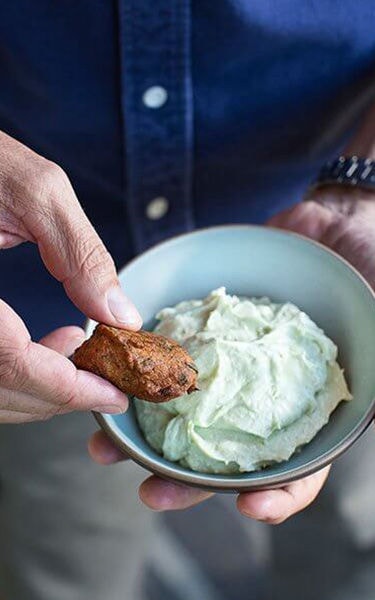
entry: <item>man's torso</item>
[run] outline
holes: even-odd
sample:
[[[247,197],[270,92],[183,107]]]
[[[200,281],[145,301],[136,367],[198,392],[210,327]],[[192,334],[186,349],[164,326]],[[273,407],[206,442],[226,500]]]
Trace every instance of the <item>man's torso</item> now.
[[[141,249],[191,228],[229,222],[263,222],[269,215],[299,200],[307,184],[323,161],[337,153],[361,111],[371,99],[371,83],[375,68],[375,41],[372,28],[374,12],[372,0],[359,3],[354,0],[323,2],[227,0],[221,2],[168,0],[123,0],[107,3],[88,0],[51,3],[45,0],[19,2],[0,7],[0,128],[62,166],[67,171],[84,208],[120,266]],[[22,313],[35,336],[55,326],[81,320],[78,312],[70,305],[59,285],[44,273],[34,247],[24,246],[1,255],[2,282],[0,294]],[[145,91],[154,86],[162,86],[168,97],[160,107],[151,109],[143,99]],[[148,204],[160,196],[168,201],[167,213],[154,221],[147,216]]]

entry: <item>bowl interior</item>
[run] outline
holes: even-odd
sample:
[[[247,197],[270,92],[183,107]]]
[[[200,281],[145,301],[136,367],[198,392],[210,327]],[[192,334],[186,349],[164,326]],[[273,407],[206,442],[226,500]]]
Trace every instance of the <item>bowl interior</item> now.
[[[317,469],[350,443],[369,421],[375,393],[374,345],[375,335],[375,302],[372,292],[360,277],[344,262],[320,246],[301,237],[268,228],[245,226],[229,226],[203,230],[175,238],[160,245],[140,256],[120,272],[120,281],[127,294],[135,303],[143,316],[146,328],[152,328],[155,312],[183,300],[203,297],[214,288],[224,285],[229,293],[246,296],[267,296],[278,302],[291,301],[308,314],[335,342],[339,349],[339,362],[344,368],[354,398],[352,402],[341,404],[328,423],[314,439],[288,461],[267,468],[261,471],[239,475],[211,475],[194,473],[164,459],[151,449],[140,433],[132,407],[126,414],[118,416],[103,415],[104,423],[118,441],[125,443],[132,456],[149,468],[157,470],[165,476],[177,478],[205,487],[215,486],[219,488],[264,487],[281,483]],[[88,330],[92,330],[94,323],[89,323]]]

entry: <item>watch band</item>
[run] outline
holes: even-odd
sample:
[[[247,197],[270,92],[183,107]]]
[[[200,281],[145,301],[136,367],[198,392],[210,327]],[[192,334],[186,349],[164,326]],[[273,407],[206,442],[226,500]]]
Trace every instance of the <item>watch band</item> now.
[[[311,185],[310,191],[326,185],[342,185],[354,187],[360,187],[366,189],[375,191],[375,160],[360,158],[356,156],[340,156],[340,157],[324,165],[320,171],[317,180]]]

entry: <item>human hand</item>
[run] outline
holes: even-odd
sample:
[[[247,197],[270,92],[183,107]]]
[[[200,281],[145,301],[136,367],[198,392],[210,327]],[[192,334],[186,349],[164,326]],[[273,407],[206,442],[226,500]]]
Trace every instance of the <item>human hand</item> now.
[[[269,225],[292,230],[310,237],[332,248],[353,264],[367,278],[372,286],[375,282],[375,260],[371,260],[375,250],[375,202],[370,201],[375,198],[370,192],[357,189],[346,189],[340,186],[331,186],[315,192],[309,201],[297,205],[277,215],[270,220]],[[280,489],[243,493],[237,498],[237,506],[240,512],[246,516],[274,524],[279,523],[308,506],[317,496],[329,473],[329,466],[322,470],[303,479],[294,482]],[[198,503],[210,497],[210,493],[165,481],[155,476],[150,476],[142,485],[139,492],[142,500],[146,505],[155,510],[183,509]],[[124,459],[124,454],[115,447],[103,432],[97,432],[90,441],[89,450],[93,459],[102,464],[110,464]]]
[[[282,212],[270,219],[269,225],[302,234],[322,243],[339,254],[353,265],[367,280],[371,286],[375,288],[375,192],[362,189],[331,185],[316,190],[310,195],[308,200]]]
[[[278,524],[284,521],[289,517],[307,507],[314,499],[323,485],[329,471],[329,466],[316,473],[279,489],[241,493],[237,499],[237,509],[245,516],[271,524]],[[139,490],[139,496],[143,503],[153,510],[160,511],[186,509],[210,498],[213,494],[205,491],[183,485],[170,482],[153,475],[143,482]],[[115,446],[103,431],[97,431],[89,441],[89,451],[92,458],[98,463],[104,465],[109,465],[126,459],[125,454]]]
[[[375,193],[358,188],[351,188],[338,185],[331,185],[314,190],[305,202],[300,203],[272,217],[268,224],[272,226],[293,231],[311,238],[325,245],[338,253],[355,267],[367,280],[371,286],[375,287],[375,219]],[[311,501],[317,496],[325,480],[316,479],[310,487]]]
[[[84,213],[64,172],[56,165],[38,155],[7,135],[0,132],[0,249],[10,248],[26,241],[36,243],[45,266],[54,277],[61,282],[68,296],[85,315],[110,325],[138,329],[141,325],[141,319],[135,308],[121,291],[112,259]],[[127,398],[111,384],[92,374],[77,370],[66,357],[83,341],[84,334],[79,328],[69,327],[56,330],[37,344],[32,341],[24,323],[8,305],[0,300],[0,422],[13,423],[43,419],[74,410],[99,410],[105,412],[123,412],[127,406]]]

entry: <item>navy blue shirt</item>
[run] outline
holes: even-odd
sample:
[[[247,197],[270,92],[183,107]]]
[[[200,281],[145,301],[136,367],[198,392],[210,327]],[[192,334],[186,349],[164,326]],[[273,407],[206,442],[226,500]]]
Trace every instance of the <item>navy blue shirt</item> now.
[[[47,0],[20,0],[0,3],[0,128],[66,169],[80,201],[120,267],[136,253],[161,240],[196,227],[229,222],[262,222],[275,212],[301,199],[304,189],[324,161],[338,153],[373,94],[375,69],[374,0],[195,0],[67,0],[58,3]],[[35,338],[60,325],[82,322],[83,318],[67,299],[58,283],[45,271],[33,245],[27,244],[0,254],[0,295],[22,315]]]

